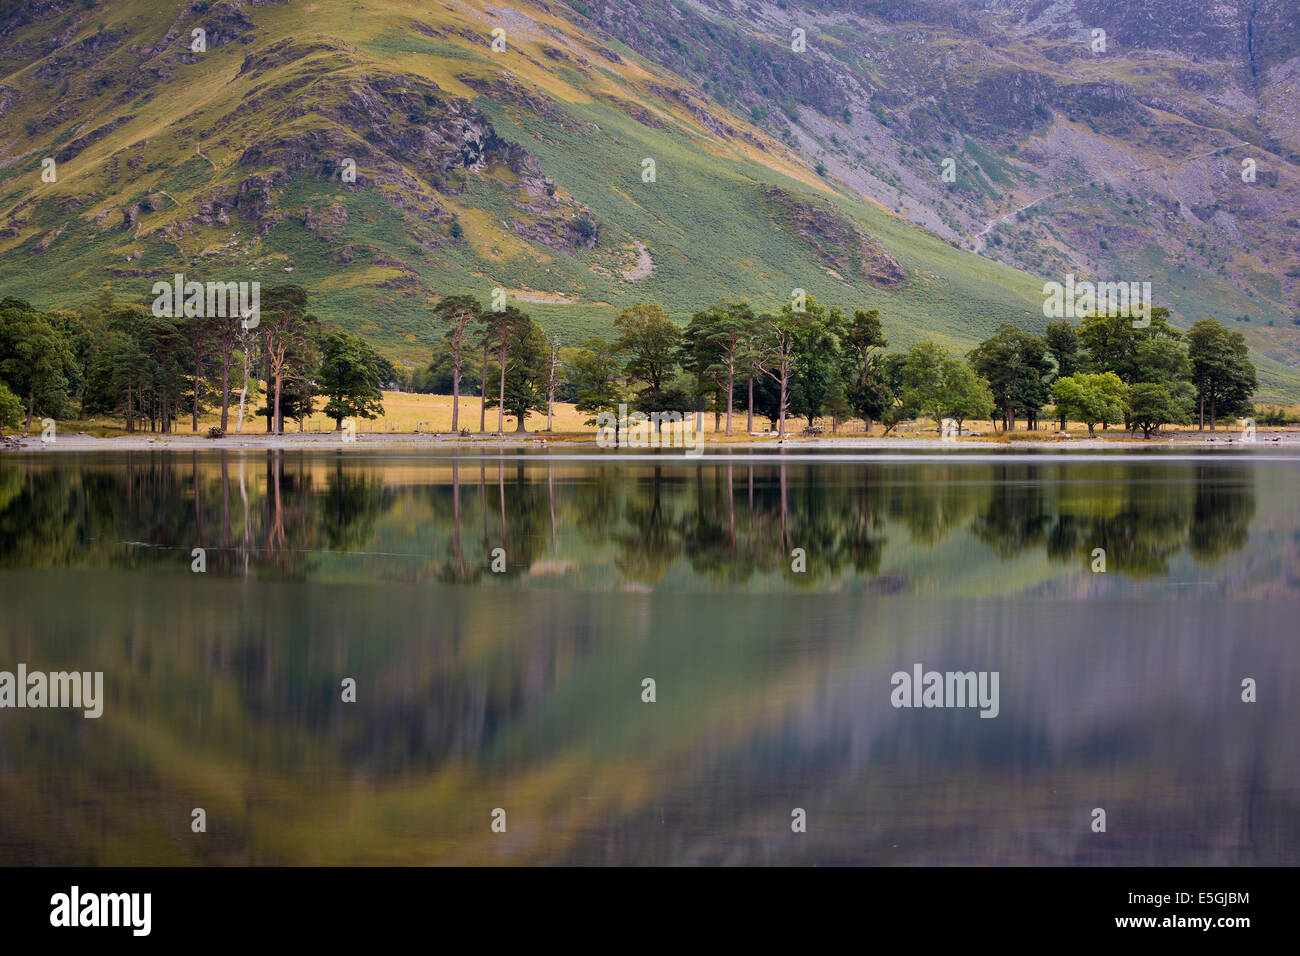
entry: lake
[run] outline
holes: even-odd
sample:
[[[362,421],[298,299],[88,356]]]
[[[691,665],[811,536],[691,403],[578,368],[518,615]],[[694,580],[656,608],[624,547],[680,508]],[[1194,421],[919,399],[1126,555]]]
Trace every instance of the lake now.
[[[43,453],[0,455],[0,670],[103,672],[103,716],[90,720],[77,709],[0,709],[0,864],[1294,864],[1300,861],[1300,453],[1282,447],[1213,453],[745,453],[702,457],[467,450],[403,455],[355,446],[340,451]],[[997,675],[997,715],[974,706],[896,706],[903,677],[919,673]]]

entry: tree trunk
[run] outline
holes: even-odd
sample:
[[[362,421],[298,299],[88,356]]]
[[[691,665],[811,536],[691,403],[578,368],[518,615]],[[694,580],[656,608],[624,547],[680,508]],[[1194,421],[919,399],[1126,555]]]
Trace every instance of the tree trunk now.
[[[754,397],[753,388],[754,376],[751,368],[748,377],[748,391],[747,414],[747,433],[753,433],[753,409]]]
[[[267,430],[268,434],[273,432],[274,416],[274,412],[272,404],[272,392],[271,385],[272,379],[270,353],[270,340],[267,341],[267,354],[264,360],[262,379],[266,386],[266,396],[268,412],[266,417],[267,421]]]
[[[732,425],[734,398],[734,368],[729,365],[728,372],[728,397],[726,417],[726,425],[725,434],[729,437],[733,435]]]
[[[503,334],[500,352],[500,366],[499,385],[497,434],[503,434],[504,400],[504,394],[506,371],[506,339]]]
[[[224,435],[228,427],[229,390],[230,351],[226,350],[223,356],[222,387],[221,419],[220,426]]]
[[[780,381],[779,431],[779,440],[783,441],[785,436],[786,406],[786,393],[788,377],[788,372],[783,372]]]
[[[250,362],[247,346],[244,350],[243,375],[243,379],[241,383],[241,388],[238,411],[238,419],[236,429],[237,433],[242,433],[242,428],[244,420],[244,415],[248,386],[248,378],[250,370]]]
[[[197,432],[200,396],[201,357],[196,353],[194,371],[194,394],[192,412],[192,432]]]
[[[274,417],[274,433],[278,435],[283,434],[283,423],[281,407],[282,389],[282,372],[277,370],[275,374],[275,386],[273,412],[273,416],[268,416],[268,419]]]
[[[461,353],[459,337],[455,337],[453,341],[453,404],[451,424],[451,433],[458,433],[459,396],[460,392]]]
[[[480,388],[481,396],[480,426],[479,431],[480,435],[485,432],[486,410],[486,377],[488,366],[488,353],[489,347],[485,338],[483,349],[483,356],[481,382]]]
[[[553,340],[551,347],[548,378],[547,405],[547,426],[546,430],[549,435],[553,432],[553,410],[555,383],[555,370],[558,356],[556,344]]]
[[[1216,396],[1214,392],[1211,392],[1210,425],[1210,430],[1213,434],[1215,430],[1216,422]]]

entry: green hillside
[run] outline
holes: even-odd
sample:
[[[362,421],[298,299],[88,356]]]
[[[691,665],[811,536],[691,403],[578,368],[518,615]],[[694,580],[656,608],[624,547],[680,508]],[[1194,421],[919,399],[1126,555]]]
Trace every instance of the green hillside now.
[[[456,2],[430,9],[397,2],[196,3],[184,8],[148,0],[54,2],[11,15],[0,37],[0,290],[45,307],[77,307],[109,289],[118,300],[149,301],[152,282],[180,271],[191,279],[301,283],[323,321],[360,332],[396,360],[421,364],[436,336],[430,306],[441,295],[468,292],[486,300],[500,286],[568,344],[607,331],[620,308],[653,300],[679,321],[720,297],[744,297],[774,310],[799,287],[825,302],[880,309],[893,346],[928,335],[953,348],[968,347],[1006,321],[1041,330],[1041,280],[962,249],[888,211],[839,180],[823,178],[785,142],[714,103],[702,89],[609,39],[582,32],[566,7]],[[1272,390],[1300,395],[1300,373],[1261,357],[1261,379]],[[191,52],[193,30],[206,30],[206,51]],[[57,181],[41,180],[45,158],[55,158]],[[495,28],[505,29],[505,52],[490,49]],[[355,183],[340,178],[348,159],[356,161]],[[655,163],[655,182],[642,181],[646,159]]]

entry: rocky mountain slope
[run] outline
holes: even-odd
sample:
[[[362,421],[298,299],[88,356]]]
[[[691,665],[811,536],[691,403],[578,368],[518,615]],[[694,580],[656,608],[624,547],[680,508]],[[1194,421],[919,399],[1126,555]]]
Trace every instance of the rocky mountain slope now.
[[[1290,0],[819,0],[815,2],[459,0],[424,6],[390,0],[197,0],[37,0],[0,3],[0,289],[46,305],[78,305],[107,288],[121,299],[145,300],[155,277],[303,282],[323,319],[361,331],[398,359],[421,361],[434,337],[429,305],[440,294],[506,289],[565,340],[606,330],[619,307],[656,300],[678,319],[724,295],[775,308],[797,286],[827,301],[880,309],[895,345],[929,334],[954,348],[971,344],[1005,321],[1041,327],[1041,282],[1073,273],[1117,280],[1147,279],[1181,322],[1212,314],[1247,331],[1267,391],[1300,395],[1300,129],[1294,92],[1300,72],[1300,28]],[[1093,52],[1093,30],[1106,30],[1106,52]],[[1243,159],[1255,160],[1254,182],[1242,182]]]
[[[774,3],[650,0],[637,4],[579,4],[591,29],[617,35],[644,55],[672,67],[827,170],[827,175],[854,193],[871,197],[962,247],[1060,282],[1068,272],[1109,281],[1152,280],[1155,297],[1185,322],[1211,314],[1242,329],[1258,353],[1294,368],[1300,335],[1300,9],[1290,0],[814,0]],[[804,32],[805,51],[791,51],[796,29]]]

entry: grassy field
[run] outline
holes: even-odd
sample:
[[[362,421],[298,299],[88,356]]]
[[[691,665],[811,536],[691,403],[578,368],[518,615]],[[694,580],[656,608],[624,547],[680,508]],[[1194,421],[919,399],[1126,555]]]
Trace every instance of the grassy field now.
[[[363,434],[404,433],[448,433],[451,428],[452,401],[450,396],[395,392],[384,392],[385,416],[372,421],[360,420],[356,428]],[[995,432],[989,422],[966,423],[962,436],[989,441],[1052,441],[1060,439],[1055,422],[1045,417],[1039,431],[1026,431],[1023,422],[1011,434]],[[591,414],[577,411],[572,404],[557,402],[554,407],[554,434],[591,438],[596,432],[595,424],[586,424]],[[127,434],[122,420],[100,418],[92,420],[69,420],[56,423],[60,433],[110,437]],[[725,435],[725,415],[716,422],[712,411],[703,414],[703,434],[711,441],[748,441],[752,437],[745,429],[745,412],[737,411],[733,419],[733,434],[729,440]],[[874,426],[870,437],[936,438],[936,423],[926,419],[902,423],[885,436],[881,425]],[[868,436],[862,420],[842,421],[836,430],[830,418],[816,419],[822,437],[851,438]],[[461,397],[459,426],[477,434],[480,415],[480,399]],[[331,432],[336,427],[333,420],[318,413],[305,420],[303,431],[310,433]],[[265,419],[250,414],[245,416],[244,435],[265,432]],[[546,431],[546,415],[535,413],[529,415],[525,426],[530,434]],[[200,416],[198,434],[206,434],[209,428],[219,424],[219,415],[209,412]],[[806,419],[787,419],[787,434],[798,438],[807,426]],[[1125,438],[1128,434],[1118,425],[1104,431],[1098,426],[1097,437]],[[1069,421],[1066,433],[1075,438],[1087,437],[1086,425]],[[488,407],[485,423],[488,433],[496,433],[497,409]],[[1195,426],[1166,426],[1163,435],[1196,433]],[[1293,417],[1300,417],[1300,406],[1275,404],[1266,407],[1284,410]],[[192,434],[188,416],[179,421],[175,434]],[[766,434],[769,427],[766,417],[755,418],[755,432]],[[512,435],[516,426],[514,417],[504,416],[504,433]],[[286,432],[298,432],[297,423],[286,421]],[[235,433],[235,410],[232,406],[230,432]],[[1236,425],[1226,429],[1220,424],[1219,434],[1231,434]]]

